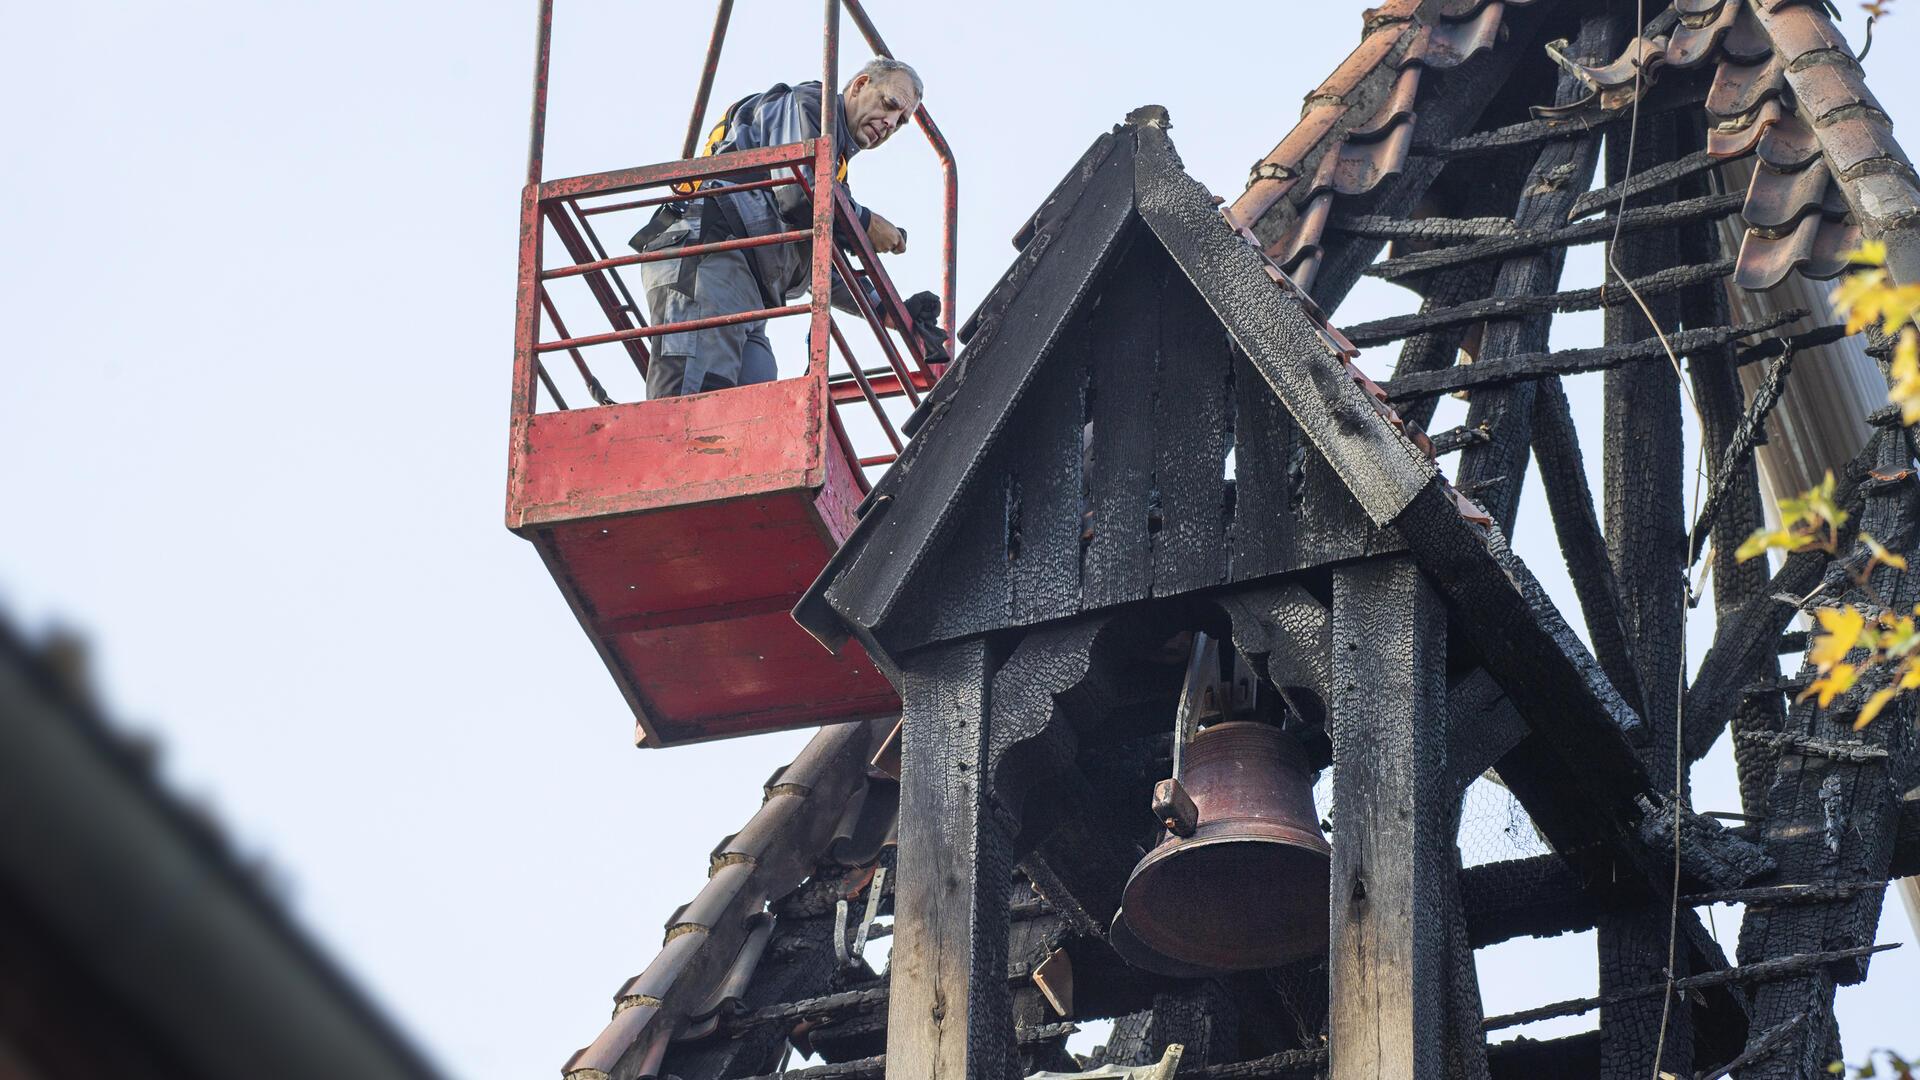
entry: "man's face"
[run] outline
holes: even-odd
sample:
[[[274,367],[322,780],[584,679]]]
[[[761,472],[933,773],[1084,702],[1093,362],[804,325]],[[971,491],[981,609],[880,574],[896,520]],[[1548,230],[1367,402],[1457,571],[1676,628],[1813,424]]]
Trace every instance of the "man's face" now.
[[[845,96],[847,117],[853,141],[861,150],[871,149],[886,141],[896,129],[904,125],[919,106],[909,78],[899,72],[877,80],[864,75],[856,77],[849,86]]]

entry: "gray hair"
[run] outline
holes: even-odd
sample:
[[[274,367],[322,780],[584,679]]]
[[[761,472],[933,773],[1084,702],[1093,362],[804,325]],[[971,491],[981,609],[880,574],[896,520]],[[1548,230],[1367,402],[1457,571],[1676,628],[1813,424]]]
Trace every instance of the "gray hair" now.
[[[895,73],[904,73],[910,80],[916,100],[924,99],[924,84],[917,72],[909,65],[901,61],[886,57],[876,57],[864,64],[854,77],[866,76],[871,80],[879,80]]]

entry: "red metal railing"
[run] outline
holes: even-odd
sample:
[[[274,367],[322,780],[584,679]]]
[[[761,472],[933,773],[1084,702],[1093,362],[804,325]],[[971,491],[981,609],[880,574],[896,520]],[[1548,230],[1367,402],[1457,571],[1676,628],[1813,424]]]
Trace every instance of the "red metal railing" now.
[[[528,176],[522,203],[513,413],[517,419],[542,410],[539,389],[557,410],[567,408],[545,359],[564,351],[596,404],[614,403],[583,350],[618,344],[643,379],[651,358],[645,341],[663,334],[805,314],[809,317],[807,377],[824,381],[832,431],[845,457],[865,468],[891,463],[904,442],[884,403],[898,399],[913,407],[938,376],[899,296],[859,223],[845,188],[834,180],[839,13],[844,4],[877,54],[890,55],[858,0],[826,0],[821,137],[799,143],[693,158],[733,1],[721,0],[681,160],[555,180],[541,180],[553,0],[541,0]],[[651,327],[619,272],[627,267],[712,253],[788,243],[811,243],[810,301]],[[810,228],[643,253],[610,255],[594,227],[595,219],[710,196],[688,181],[731,180],[731,191],[806,185],[797,169],[804,164],[817,179]],[[944,177],[943,328],[953,349],[957,175],[950,150],[922,105],[914,115],[942,163]],[[884,363],[866,366],[832,317],[830,282],[837,272],[880,350]],[[581,283],[606,326],[583,334],[569,333],[548,284]],[[545,259],[550,236],[569,260],[549,267]],[[638,199],[613,197],[657,188],[667,190]],[[835,223],[850,242],[845,251],[835,241]],[[842,406],[858,409],[861,419],[842,415]],[[877,304],[860,282],[871,283]]]

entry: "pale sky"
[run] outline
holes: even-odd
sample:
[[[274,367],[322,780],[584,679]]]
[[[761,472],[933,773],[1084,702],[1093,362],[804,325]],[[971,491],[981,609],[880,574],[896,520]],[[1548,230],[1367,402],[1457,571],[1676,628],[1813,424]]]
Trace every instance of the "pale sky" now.
[[[13,374],[0,405],[14,525],[0,539],[0,606],[29,628],[66,623],[91,637],[111,711],[163,741],[166,776],[279,868],[296,914],[453,1077],[548,1077],[604,1025],[614,990],[654,955],[666,915],[699,889],[709,849],[751,815],[764,777],[798,748],[802,732],[644,753],[630,747],[631,716],[532,549],[502,527],[518,197],[523,178],[534,3],[180,3],[16,4],[0,78],[8,152],[0,161],[7,244],[0,291]],[[1165,104],[1188,170],[1227,197],[1298,116],[1299,102],[1359,40],[1361,4],[871,4],[892,47],[926,76],[927,102],[960,156],[962,311],[968,311],[1013,255],[1007,240],[1087,144],[1138,104]],[[549,178],[675,157],[712,15],[705,6],[559,0],[547,164]],[[888,264],[904,292],[936,286],[937,170],[917,132],[905,132],[854,167],[855,191],[913,234],[912,251]],[[819,5],[741,0],[713,100],[819,76]],[[1886,1044],[1919,1050],[1912,1014],[1920,950],[1893,902],[1880,938],[1907,942],[1840,998],[1849,1056]],[[1483,950],[1480,974],[1490,1014],[1593,991],[1591,934]],[[1911,13],[1882,27],[1868,75],[1896,119],[1920,109],[1920,77],[1899,60]],[[1575,608],[1534,484],[1516,546],[1570,614]],[[1411,294],[1370,282],[1338,314],[1344,324],[1411,309]],[[1695,774],[1702,809],[1737,809],[1724,743]],[[1598,381],[1569,382],[1598,491]],[[1596,342],[1597,317],[1560,319],[1556,346]],[[1598,282],[1597,248],[1571,259],[1567,287]],[[1538,1037],[1591,1027],[1592,1016],[1517,1031]],[[1696,656],[1710,636],[1710,603],[1690,627]],[[1721,908],[1714,926],[1731,953],[1735,914]],[[1392,350],[1372,350],[1361,366],[1384,378]],[[849,40],[842,72],[863,58]],[[1458,422],[1449,401],[1434,429]]]

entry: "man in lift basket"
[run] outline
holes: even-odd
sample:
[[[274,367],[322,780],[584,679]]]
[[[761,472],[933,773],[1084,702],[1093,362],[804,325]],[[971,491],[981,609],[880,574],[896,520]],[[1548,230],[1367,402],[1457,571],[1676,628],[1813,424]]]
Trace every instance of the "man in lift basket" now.
[[[724,251],[642,264],[642,279],[654,326],[785,305],[809,288],[811,245],[804,241]],[[807,194],[797,183],[735,192],[722,180],[704,182],[706,197],[665,204],[629,242],[637,251],[650,252],[810,227],[813,213]],[[647,374],[648,398],[697,393],[775,379],[776,369],[763,320],[661,335]],[[877,58],[867,63],[838,96],[836,131],[837,181],[844,181],[850,157],[884,143],[916,111],[923,92],[922,80],[911,67],[897,60]],[[775,146],[818,137],[822,86],[818,81],[791,86],[781,84],[732,104],[708,138],[705,154]],[[944,358],[945,337],[938,327],[939,299],[923,292],[906,301],[917,335]],[[859,220],[877,253],[904,253],[907,235],[881,215],[856,204]],[[856,310],[838,273],[834,274],[832,303],[843,310]],[[847,245],[847,222],[836,220],[836,239]],[[861,282],[876,310],[880,304],[871,283]],[[798,169],[811,186],[811,168]]]

